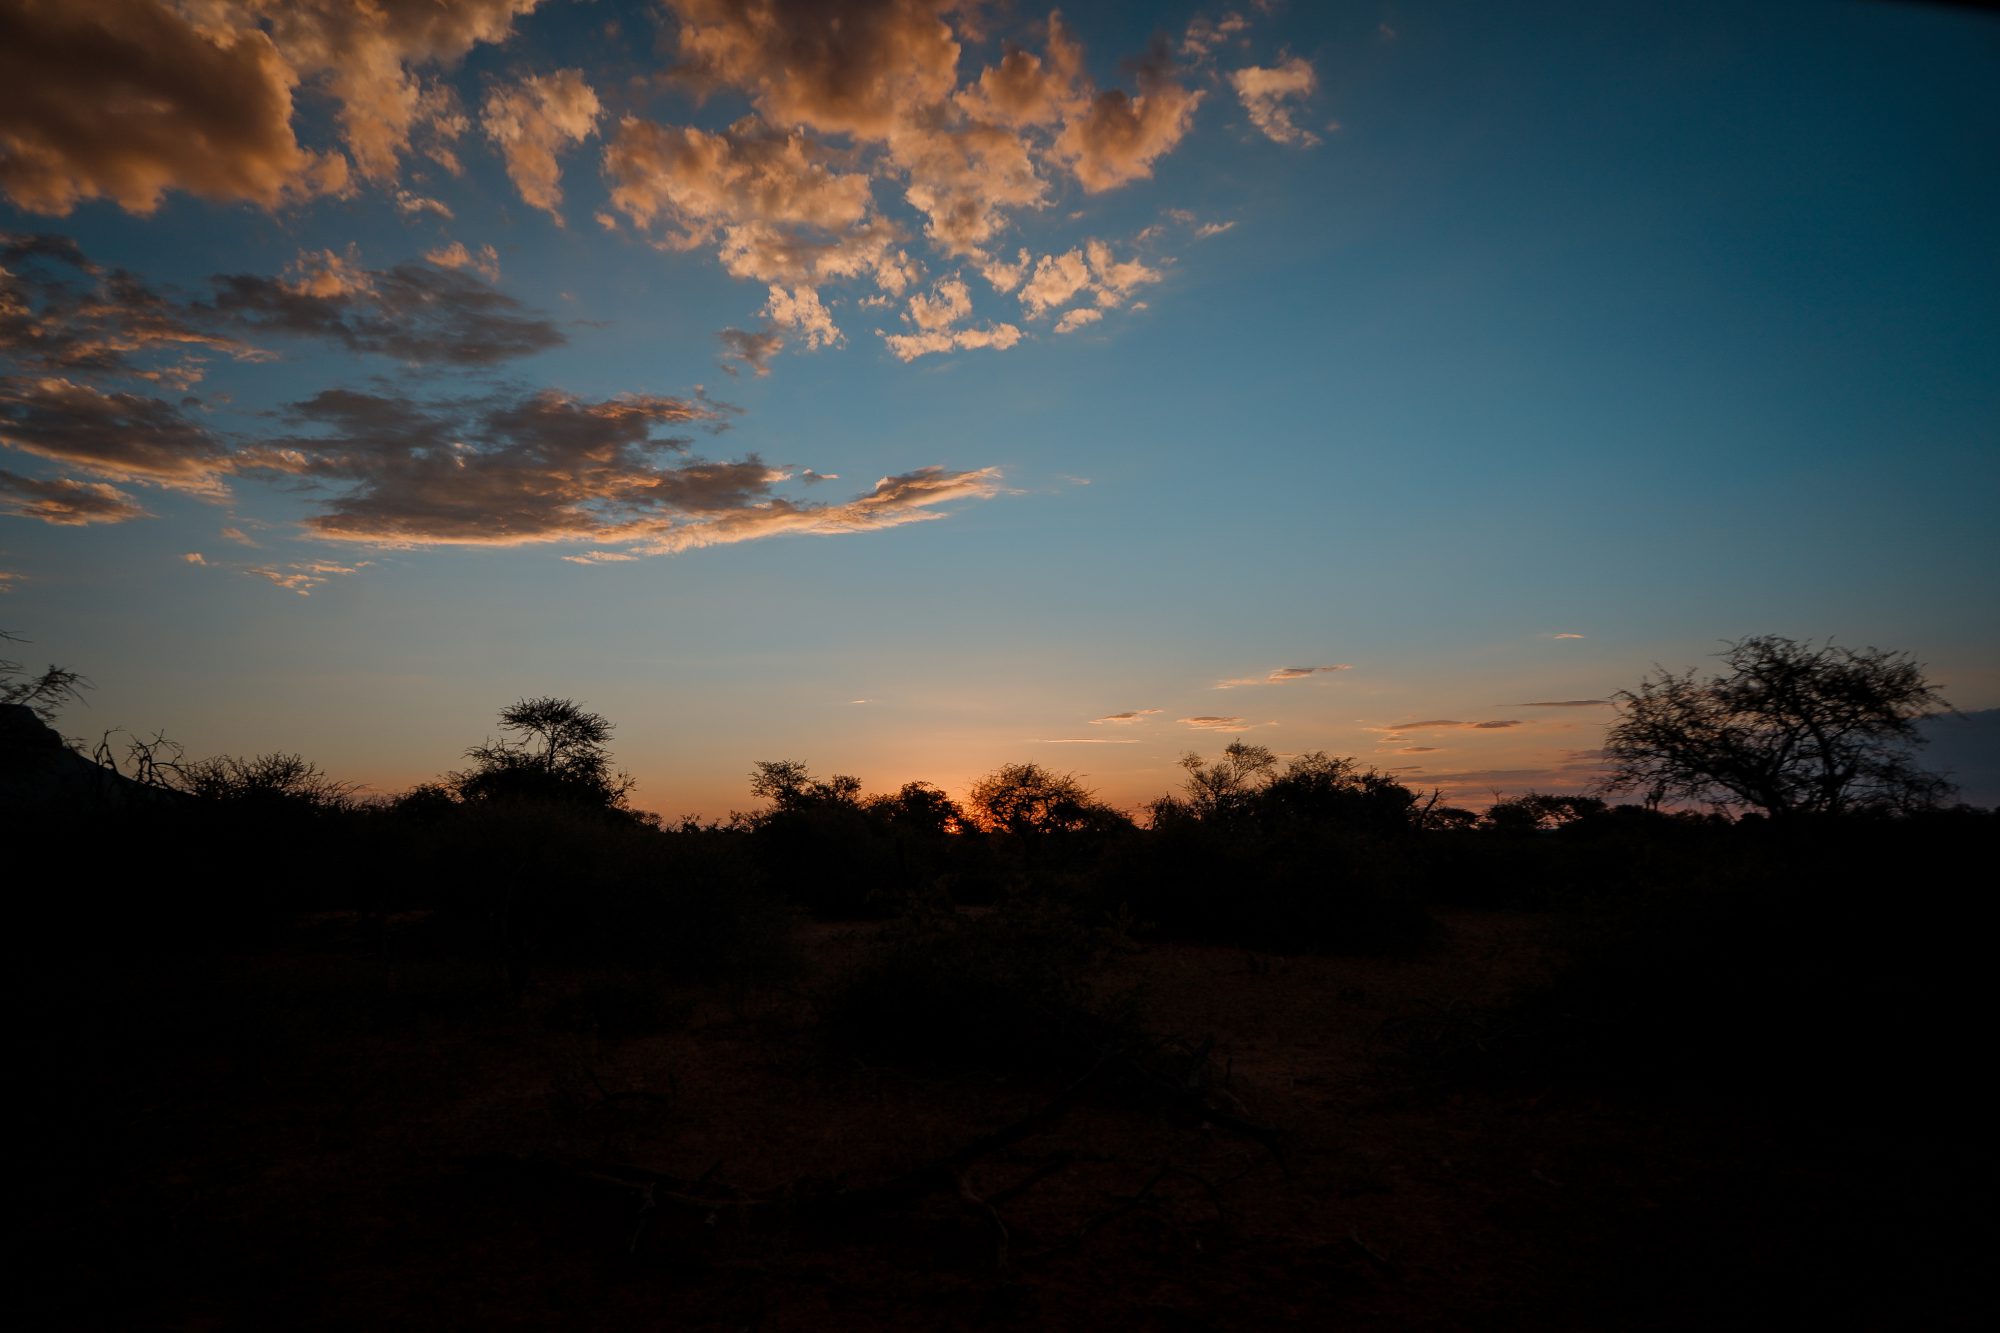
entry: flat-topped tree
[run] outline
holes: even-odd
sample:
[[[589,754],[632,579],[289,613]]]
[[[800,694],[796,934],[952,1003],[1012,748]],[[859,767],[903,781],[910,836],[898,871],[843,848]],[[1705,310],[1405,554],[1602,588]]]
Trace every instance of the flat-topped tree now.
[[[451,774],[455,790],[463,800],[517,799],[560,802],[623,810],[633,779],[612,769],[607,745],[614,726],[606,719],[565,698],[541,697],[521,700],[500,713],[501,726],[514,736],[472,748],[466,754],[476,764],[471,770]]]

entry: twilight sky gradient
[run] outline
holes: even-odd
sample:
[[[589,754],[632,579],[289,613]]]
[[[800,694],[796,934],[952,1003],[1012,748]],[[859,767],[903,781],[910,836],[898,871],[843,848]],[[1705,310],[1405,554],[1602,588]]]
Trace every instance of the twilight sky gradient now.
[[[0,0],[0,624],[98,685],[64,730],[162,729],[198,754],[298,750],[336,775],[390,791],[451,769],[521,695],[567,695],[610,717],[641,806],[672,815],[746,807],[752,761],[792,757],[883,790],[919,777],[954,789],[1012,759],[1074,771],[1128,807],[1176,786],[1178,755],[1245,739],[1354,756],[1465,800],[1586,784],[1614,690],[1758,632],[1912,650],[1962,711],[2000,707],[2000,374],[2000,19],[1947,6],[1858,3],[1483,6],[1417,3],[1128,7],[782,0]]]

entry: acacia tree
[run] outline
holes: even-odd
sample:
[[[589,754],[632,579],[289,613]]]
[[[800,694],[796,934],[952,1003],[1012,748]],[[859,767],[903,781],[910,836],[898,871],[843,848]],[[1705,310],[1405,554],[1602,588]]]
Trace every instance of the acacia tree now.
[[[1907,653],[1803,643],[1779,636],[1755,636],[1731,643],[1718,655],[1730,670],[1705,680],[1661,669],[1634,690],[1615,694],[1622,713],[1607,733],[1604,749],[1613,767],[1602,785],[1606,793],[1639,790],[1650,804],[1678,799],[1755,810],[1775,816],[1925,808],[1951,792],[1949,783],[1914,766],[1914,750],[1925,742],[1915,722],[1949,707]]]
[[[1008,764],[976,781],[968,793],[968,804],[982,827],[990,831],[1004,831],[1023,838],[1082,829],[1104,811],[1087,788],[1071,774],[1058,774],[1033,763]]]
[[[25,663],[9,658],[0,658],[0,704],[17,704],[25,707],[45,724],[51,724],[63,704],[81,699],[81,690],[89,687],[89,682],[77,671],[52,665],[38,675],[26,675]],[[18,636],[6,631],[0,631],[0,641],[23,642]]]
[[[607,746],[613,727],[608,720],[569,699],[542,697],[521,700],[501,712],[500,723],[514,736],[469,749],[474,768],[451,774],[453,788],[464,801],[502,798],[553,801],[622,810],[634,781],[626,774],[613,772]]]

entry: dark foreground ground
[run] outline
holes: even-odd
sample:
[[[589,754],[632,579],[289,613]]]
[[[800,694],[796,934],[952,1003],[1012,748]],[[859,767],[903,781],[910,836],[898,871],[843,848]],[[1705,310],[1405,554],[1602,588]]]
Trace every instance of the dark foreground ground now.
[[[1575,963],[1575,923],[1550,913],[1440,909],[1440,940],[1400,960],[1312,957],[1117,939],[1087,973],[1091,1002],[1146,1038],[980,1062],[923,1029],[887,1045],[840,1037],[829,997],[887,947],[877,924],[805,925],[789,977],[753,987],[679,986],[671,976],[550,966],[521,991],[492,968],[432,947],[424,915],[306,917],[249,950],[18,959],[28,1063],[26,1296],[38,1327],[226,1329],[544,1328],[640,1329],[1267,1328],[1619,1329],[1987,1326],[1992,1156],[1971,1076],[1991,1042],[1979,1016],[1868,989],[1869,959],[1841,960],[1857,992],[1826,1007],[1837,1030],[1807,1033],[1745,1015],[1727,1066],[1593,1056],[1589,985],[1547,986]],[[1691,1006],[1729,979],[1682,973]]]

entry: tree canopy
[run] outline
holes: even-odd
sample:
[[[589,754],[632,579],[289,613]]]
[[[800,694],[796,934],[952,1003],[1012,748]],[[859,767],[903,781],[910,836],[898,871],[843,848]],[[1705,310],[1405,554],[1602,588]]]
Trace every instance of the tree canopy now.
[[[543,697],[521,700],[500,712],[501,726],[513,736],[472,748],[467,753],[475,767],[451,775],[454,789],[463,800],[512,799],[556,802],[623,810],[633,782],[627,775],[613,771],[607,747],[613,724],[568,698]]]
[[[1618,691],[1621,714],[1607,734],[1604,748],[1612,770],[1603,785],[1607,792],[1639,790],[1651,804],[1680,800],[1761,811],[1772,816],[1916,809],[1934,805],[1952,789],[1946,781],[1914,766],[1914,749],[1925,742],[1915,722],[1949,707],[1907,653],[1804,643],[1780,636],[1755,636],[1731,643],[1719,655],[1729,671],[1698,681],[1693,669],[1679,673],[1661,669],[1633,691]]]

